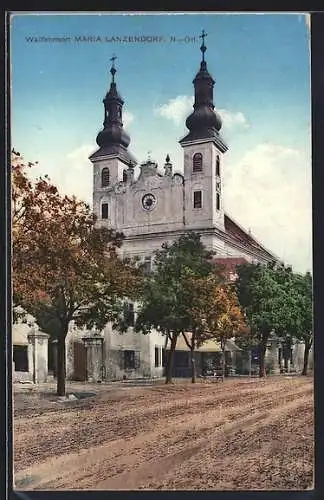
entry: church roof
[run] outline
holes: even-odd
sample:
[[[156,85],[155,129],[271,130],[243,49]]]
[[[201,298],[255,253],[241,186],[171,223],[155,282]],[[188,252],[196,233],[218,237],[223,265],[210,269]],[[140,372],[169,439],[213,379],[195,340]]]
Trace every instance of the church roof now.
[[[279,260],[276,256],[259,243],[252,235],[247,232],[236,222],[228,215],[224,214],[225,233],[230,237],[232,241],[237,242],[246,247],[247,249],[255,254],[268,260]]]
[[[137,164],[137,160],[125,147],[119,144],[111,144],[99,148],[99,149],[90,155],[89,159],[92,160],[99,157],[110,156],[118,156],[120,160],[124,162],[126,165],[133,164]]]
[[[205,42],[205,38],[207,35],[203,29],[201,36],[202,42],[200,49],[202,53],[202,59],[200,64],[200,68],[193,81],[194,87],[194,99],[193,112],[186,118],[186,126],[190,132],[178,142],[182,145],[188,142],[204,140],[209,139],[213,139],[221,151],[225,152],[228,148],[220,134],[220,130],[222,126],[222,121],[220,116],[216,110],[213,100],[213,89],[215,82],[207,68],[207,63],[205,59],[205,53],[207,49]]]

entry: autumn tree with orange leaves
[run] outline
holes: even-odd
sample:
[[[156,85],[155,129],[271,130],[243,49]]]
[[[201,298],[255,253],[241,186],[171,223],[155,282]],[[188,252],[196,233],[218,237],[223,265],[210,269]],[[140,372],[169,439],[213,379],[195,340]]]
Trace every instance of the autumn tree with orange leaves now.
[[[100,330],[110,321],[118,321],[125,298],[136,298],[139,288],[140,276],[131,263],[118,257],[117,249],[122,245],[123,235],[107,228],[99,228],[95,226],[95,218],[88,205],[72,196],[62,196],[47,176],[32,182],[27,171],[33,167],[32,163],[25,165],[19,153],[12,151],[12,266],[13,306],[19,305],[27,312],[37,318],[46,316],[49,320],[53,319],[56,326],[55,335],[58,341],[57,374],[57,395],[65,395],[65,342],[70,322],[74,321],[77,326],[95,327]]]
[[[222,354],[222,377],[225,378],[225,353],[226,341],[245,332],[246,327],[239,303],[237,297],[233,288],[219,277],[219,273],[213,272],[204,277],[197,279],[192,278],[187,280],[188,292],[192,298],[189,302],[191,304],[190,309],[190,315],[193,322],[192,331],[197,333],[192,338],[196,338],[197,346],[208,339],[212,339],[220,343]]]

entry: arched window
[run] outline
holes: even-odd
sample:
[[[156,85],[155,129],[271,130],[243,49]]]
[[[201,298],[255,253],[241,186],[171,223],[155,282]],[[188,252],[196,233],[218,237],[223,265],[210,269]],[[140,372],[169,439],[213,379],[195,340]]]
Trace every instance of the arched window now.
[[[127,173],[125,169],[123,172],[123,182],[127,182]]]
[[[216,176],[220,176],[220,159],[218,155],[217,154],[216,161]]]
[[[101,208],[101,218],[104,219],[108,219],[108,203],[102,203]]]
[[[203,168],[202,167],[202,154],[200,153],[195,153],[193,157],[193,172],[201,172]]]
[[[110,176],[109,169],[107,168],[103,168],[101,175],[101,183],[102,187],[105,187],[109,185],[110,180]]]

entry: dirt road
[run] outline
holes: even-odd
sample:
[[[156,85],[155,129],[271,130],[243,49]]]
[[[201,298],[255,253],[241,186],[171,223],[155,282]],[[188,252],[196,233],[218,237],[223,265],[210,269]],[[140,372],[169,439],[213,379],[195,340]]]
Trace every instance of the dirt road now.
[[[14,424],[15,475],[16,489],[26,490],[75,489],[130,490],[142,489],[183,490],[274,489],[303,489],[312,487],[313,467],[313,380],[305,377],[278,377],[265,379],[234,379],[215,384],[199,383],[194,385],[183,383],[170,386],[158,385],[151,387],[122,387],[106,390],[102,386],[98,395],[73,403],[56,403],[45,409],[17,409]]]

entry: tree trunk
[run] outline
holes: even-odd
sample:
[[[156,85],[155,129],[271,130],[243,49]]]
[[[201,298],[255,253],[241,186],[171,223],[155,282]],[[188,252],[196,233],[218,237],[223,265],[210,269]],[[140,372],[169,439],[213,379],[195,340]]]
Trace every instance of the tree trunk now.
[[[172,382],[172,375],[173,361],[174,353],[177,341],[177,337],[178,336],[174,335],[171,338],[171,342],[170,349],[167,354],[168,354],[166,358],[167,359],[166,368],[166,375],[165,384],[173,383]]]
[[[222,349],[222,380],[224,383],[226,372],[226,366],[225,349],[225,345]]]
[[[57,396],[65,396],[66,390],[65,382],[66,372],[66,347],[65,342],[66,336],[62,333],[58,336],[57,349]]]
[[[304,358],[303,362],[303,366],[302,375],[306,376],[307,375],[308,363],[309,354],[311,346],[311,343],[307,342],[305,342]]]
[[[266,334],[262,334],[260,345],[259,350],[260,348],[259,357],[259,378],[264,377],[266,376],[265,365],[265,358],[266,348],[268,337],[268,335]]]
[[[192,377],[191,382],[194,383],[196,382],[196,365],[195,354],[195,350],[193,349],[191,349],[191,359]]]

